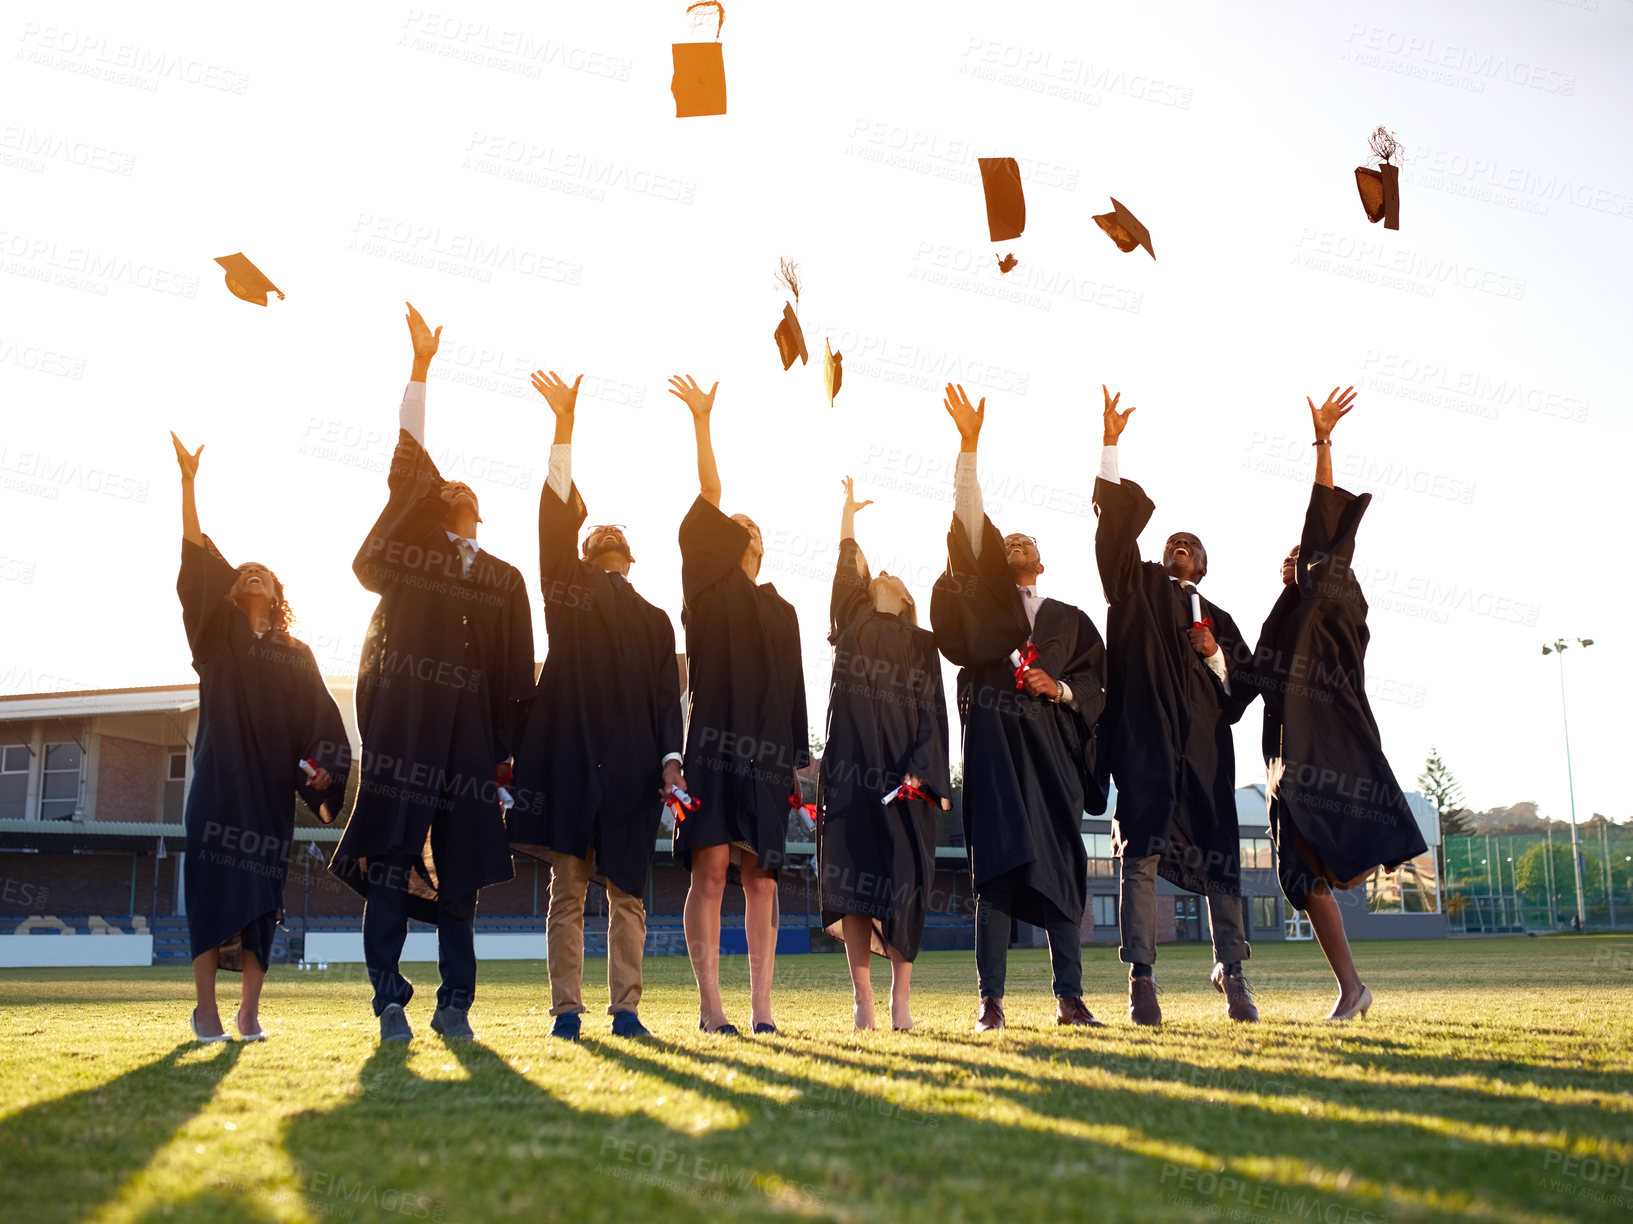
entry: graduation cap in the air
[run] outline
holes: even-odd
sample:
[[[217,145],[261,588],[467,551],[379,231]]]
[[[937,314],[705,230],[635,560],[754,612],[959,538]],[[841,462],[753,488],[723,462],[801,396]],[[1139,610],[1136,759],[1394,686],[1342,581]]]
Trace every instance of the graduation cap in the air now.
[[[264,307],[268,305],[268,292],[275,293],[281,301],[286,296],[241,252],[214,259],[225,271],[225,282],[230,291],[238,298]]]
[[[1007,241],[1018,237],[1024,232],[1026,215],[1024,195],[1017,161],[1012,158],[979,158],[979,165],[986,205],[990,239],[994,242]]]
[[[1369,145],[1382,162],[1376,169],[1364,166],[1355,169],[1357,186],[1368,221],[1375,223],[1382,219],[1386,229],[1399,230],[1399,168],[1389,160],[1401,149],[1398,140],[1393,133],[1381,126],[1369,137]]]
[[[676,117],[693,117],[726,114],[727,107],[722,45],[718,42],[724,19],[723,5],[716,0],[698,0],[687,7],[689,15],[698,10],[713,10],[718,23],[714,42],[672,43],[673,71],[671,89],[676,105]],[[706,11],[694,17],[694,23],[706,20],[710,14]]]
[[[785,302],[783,317],[775,329],[774,336],[785,372],[790,368],[797,356],[802,364],[808,363],[808,354],[802,329],[792,304]]]
[[[825,338],[825,346],[823,370],[824,384],[830,408],[841,387],[842,383],[842,354],[832,350],[830,345]]]
[[[1006,274],[1019,264],[1017,258],[1011,253],[1006,253],[1004,256],[998,257],[998,265],[1000,274]]]
[[[1115,198],[1109,198],[1114,210],[1110,213],[1094,215],[1093,219],[1124,253],[1130,252],[1137,246],[1142,247],[1155,259],[1149,231],[1130,211]]]

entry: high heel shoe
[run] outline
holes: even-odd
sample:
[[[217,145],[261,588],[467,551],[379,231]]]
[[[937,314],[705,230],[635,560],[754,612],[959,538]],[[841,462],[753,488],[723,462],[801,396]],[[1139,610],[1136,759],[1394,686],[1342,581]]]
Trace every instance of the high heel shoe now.
[[[1363,985],[1362,990],[1355,1003],[1343,1011],[1336,1010],[1325,1019],[1332,1021],[1342,1021],[1352,1019],[1358,1015],[1364,1018],[1373,1001],[1373,997],[1369,988]]]
[[[190,1015],[190,1026],[196,1040],[202,1044],[210,1044],[224,1042],[231,1040],[230,1035],[224,1031],[216,1035],[206,1036],[200,1032],[197,1023],[196,1007]]]
[[[240,1040],[246,1042],[259,1042],[267,1040],[268,1034],[263,1027],[254,1032],[247,1032],[243,1029],[240,1018],[240,1014],[235,1014],[235,1025],[239,1030]]]

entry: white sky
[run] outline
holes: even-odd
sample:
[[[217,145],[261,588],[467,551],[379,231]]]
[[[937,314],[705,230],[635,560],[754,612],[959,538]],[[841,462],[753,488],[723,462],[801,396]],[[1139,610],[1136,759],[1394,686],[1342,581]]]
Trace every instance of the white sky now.
[[[1623,779],[1626,556],[1619,515],[1629,437],[1624,395],[1633,245],[1633,2],[1311,6],[923,4],[838,8],[733,2],[723,33],[730,115],[675,120],[668,43],[693,39],[681,4],[201,7],[191,13],[35,1],[0,18],[0,507],[10,526],[0,550],[0,692],[153,684],[191,677],[174,595],[179,497],[168,429],[206,447],[199,487],[202,522],[229,558],[273,564],[326,671],[351,672],[372,602],[348,567],[379,506],[408,354],[404,299],[445,330],[429,393],[430,449],[483,497],[482,544],[535,578],[535,523],[552,419],[525,379],[534,366],[584,374],[574,470],[594,520],[628,523],[640,589],[679,619],[677,524],[696,491],[688,415],[663,382],[679,370],[721,384],[715,417],[725,508],[756,516],[770,548],[764,573],[801,611],[813,722],[826,707],[825,613],[844,473],[872,498],[858,532],[875,565],[906,573],[922,606],[943,559],[956,435],[939,402],[949,376],[989,399],[981,467],[998,527],[1039,536],[1046,590],[1104,618],[1087,506],[1098,455],[1101,381],[1140,407],[1123,444],[1123,467],[1159,504],[1146,547],[1184,527],[1209,545],[1208,593],[1252,634],[1276,595],[1278,561],[1298,533],[1313,463],[1304,397],[1355,382],[1361,399],[1336,435],[1339,484],[1377,492],[1356,557],[1373,604],[1370,684],[1387,751],[1408,788],[1435,742],[1479,808],[1529,798],[1567,815],[1557,670],[1538,647],[1561,633],[1598,640],[1567,655],[1579,813],[1633,814]],[[830,411],[817,362],[783,373],[770,336],[784,302],[771,279],[780,255],[801,261],[806,338],[846,354],[846,386]],[[1365,223],[1351,174],[1380,122],[1406,146],[1400,232]],[[1027,232],[1013,244],[988,243],[976,157],[1016,156],[1027,182]],[[230,297],[212,257],[243,249],[289,296],[263,310]],[[1118,252],[1089,219],[1115,194],[1151,228],[1158,259]],[[1240,782],[1261,778],[1256,708],[1237,731]],[[993,255],[1005,249],[1022,262],[1000,281]]]

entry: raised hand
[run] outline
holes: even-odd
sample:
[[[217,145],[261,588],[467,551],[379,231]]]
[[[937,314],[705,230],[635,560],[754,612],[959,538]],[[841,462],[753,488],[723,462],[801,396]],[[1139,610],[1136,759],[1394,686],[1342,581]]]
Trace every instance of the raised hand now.
[[[429,363],[430,359],[436,355],[439,347],[441,326],[432,331],[416,308],[405,302],[408,310],[406,317],[411,336],[416,362]]]
[[[532,375],[532,385],[545,399],[557,417],[571,418],[575,413],[577,393],[583,376],[578,376],[570,387],[554,370],[546,374],[541,369]]]
[[[973,405],[961,385],[948,384],[945,390],[944,406],[958,429],[965,450],[974,450],[984,421],[985,400],[983,396],[978,405]]]
[[[183,481],[191,481],[195,478],[199,463],[199,458],[204,448],[203,444],[194,452],[189,452],[172,430],[171,435],[178,463]]]
[[[873,504],[872,498],[858,503],[854,497],[854,485],[853,478],[846,476],[842,481],[846,499],[843,511],[848,515],[852,515],[859,510]]]
[[[1118,413],[1117,406],[1120,401],[1120,392],[1113,396],[1103,383],[1102,388],[1104,398],[1103,421],[1103,444],[1107,446],[1117,445],[1121,434],[1126,427],[1129,418],[1137,408],[1132,406],[1127,410]]]
[[[682,400],[692,412],[694,418],[707,419],[711,411],[718,386],[718,380],[705,392],[691,375],[685,376],[673,376],[669,381],[669,392]]]
[[[1350,412],[1357,397],[1353,387],[1346,388],[1342,393],[1335,387],[1321,407],[1317,408],[1307,395],[1307,402],[1310,408],[1315,435],[1317,441],[1328,441],[1337,422]]]

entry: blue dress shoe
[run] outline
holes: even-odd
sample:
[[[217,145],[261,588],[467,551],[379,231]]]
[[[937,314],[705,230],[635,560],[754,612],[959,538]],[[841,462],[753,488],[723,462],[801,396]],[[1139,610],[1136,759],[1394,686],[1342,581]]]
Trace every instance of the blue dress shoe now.
[[[778,1032],[777,1027],[772,1023],[764,1022],[754,1024],[753,1029],[754,1034],[775,1034]]]
[[[564,1013],[556,1016],[550,1033],[552,1037],[576,1041],[580,1039],[581,1023],[581,1016],[577,1013]]]
[[[651,1036],[650,1032],[639,1019],[637,1013],[632,1010],[619,1010],[613,1017],[611,1031],[614,1036],[634,1038]]]

